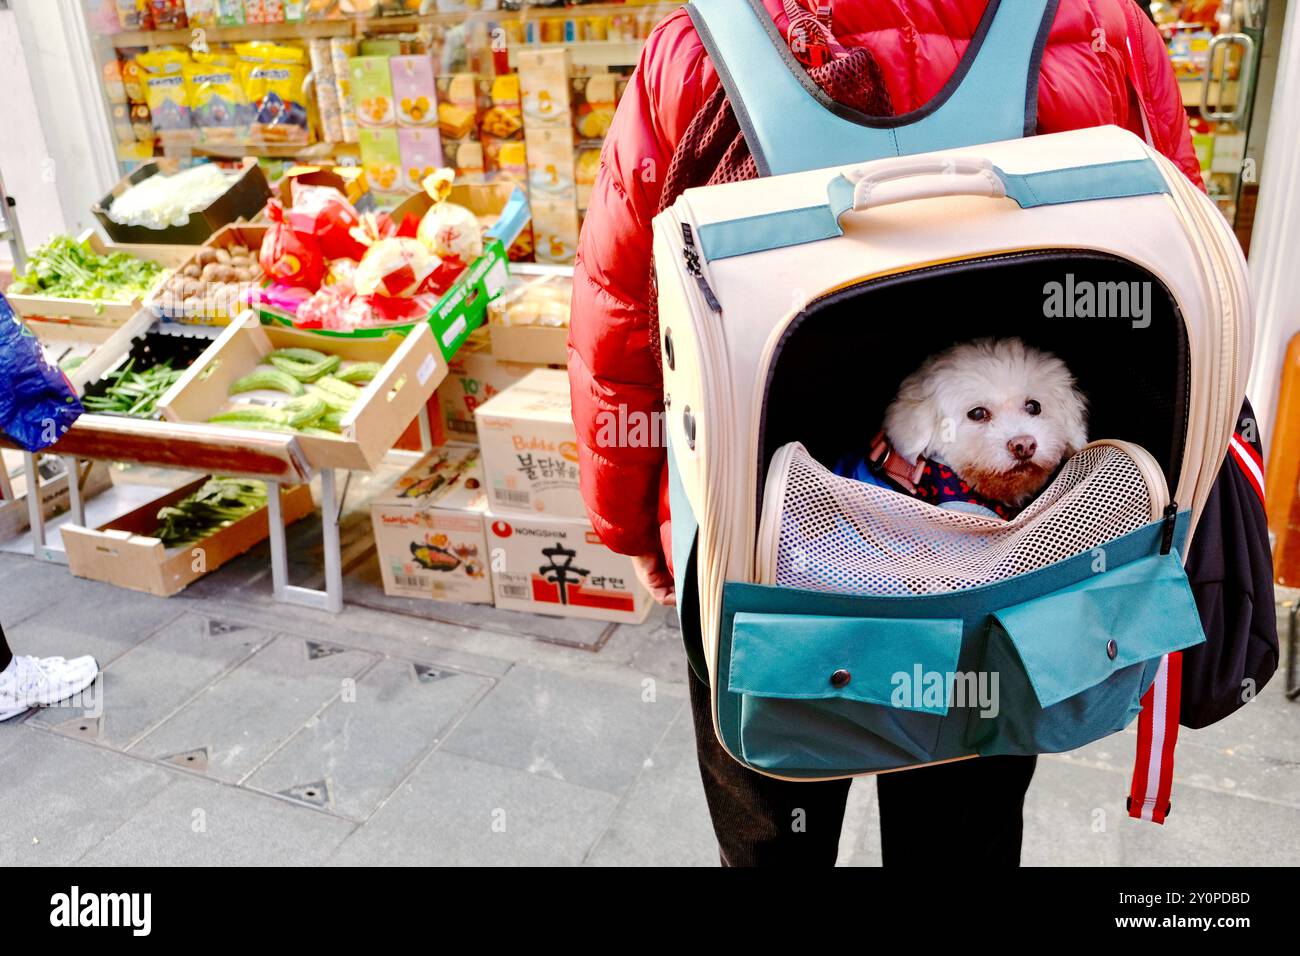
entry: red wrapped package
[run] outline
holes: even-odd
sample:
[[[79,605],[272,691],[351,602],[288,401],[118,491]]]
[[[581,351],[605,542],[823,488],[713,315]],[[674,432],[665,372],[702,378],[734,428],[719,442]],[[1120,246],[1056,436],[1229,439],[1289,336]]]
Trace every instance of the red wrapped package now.
[[[283,206],[277,200],[270,200],[267,205],[267,214],[272,224],[265,235],[259,253],[259,262],[265,274],[274,281],[314,289],[319,286],[325,267],[319,244],[313,238],[296,233],[288,224]]]
[[[291,184],[293,207],[287,211],[286,220],[292,229],[300,235],[316,239],[326,259],[350,258],[359,259],[367,248],[349,232],[360,223],[360,216],[339,190],[326,186],[308,185],[295,180]]]
[[[427,277],[437,269],[439,261],[422,243],[415,239],[393,237],[381,240],[370,247],[357,266],[353,277],[357,293],[364,295],[377,294],[398,298],[410,298],[421,288]]]
[[[433,294],[439,296],[445,293],[464,270],[465,266],[459,259],[453,257],[443,259],[434,271],[429,274],[420,288],[420,292]]]

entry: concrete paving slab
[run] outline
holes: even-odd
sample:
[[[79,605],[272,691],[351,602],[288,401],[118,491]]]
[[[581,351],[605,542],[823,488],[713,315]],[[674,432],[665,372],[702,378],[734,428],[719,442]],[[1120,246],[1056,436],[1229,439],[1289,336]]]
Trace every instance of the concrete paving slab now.
[[[95,738],[104,745],[124,750],[208,685],[270,640],[272,635],[261,629],[234,627],[221,620],[187,613],[103,668],[97,690],[102,703],[102,715]],[[60,707],[41,711],[31,719],[57,731],[81,735],[81,722]]]
[[[219,679],[130,748],[136,753],[159,761],[197,752],[204,762],[203,773],[210,778],[235,783],[248,774],[319,711],[346,690],[344,680],[356,678],[379,659],[373,654],[345,649],[340,645],[281,635]]]
[[[695,739],[688,705],[683,702],[659,743],[647,758],[605,831],[585,862],[601,866],[717,866],[719,861],[716,841],[707,808],[696,757]]]
[[[104,749],[21,725],[13,728],[6,726],[2,738],[12,735],[13,743],[0,754],[4,766],[0,776],[0,866],[29,865],[66,865],[76,862],[83,854],[109,835],[173,781],[172,775],[160,768]]]
[[[530,865],[537,866],[579,864],[614,811],[617,799],[609,794],[443,751],[434,753],[367,823],[347,839],[329,862],[352,865]]]
[[[354,820],[364,820],[384,801],[491,683],[479,675],[419,668],[406,661],[384,660],[356,682],[354,699],[338,699],[310,720],[245,782],[250,787],[323,809]]]
[[[654,702],[644,701],[639,683],[617,686],[585,678],[543,670],[532,666],[515,666],[451,735],[444,747],[452,752],[619,795],[631,784],[677,710],[681,699],[659,694]]]
[[[353,823],[237,788],[193,778],[176,780],[142,806],[79,861],[83,865],[146,866],[302,866],[319,864],[353,829]]]

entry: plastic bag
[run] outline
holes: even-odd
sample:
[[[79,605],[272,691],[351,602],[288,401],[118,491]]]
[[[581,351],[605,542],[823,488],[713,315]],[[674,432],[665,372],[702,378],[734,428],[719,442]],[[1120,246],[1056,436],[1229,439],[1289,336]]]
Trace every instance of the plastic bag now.
[[[0,430],[21,448],[34,452],[54,444],[82,413],[83,409],[70,382],[61,370],[47,362],[39,342],[19,320],[4,297],[0,294]]]
[[[291,184],[292,208],[287,211],[287,221],[295,232],[316,238],[326,259],[360,259],[367,248],[349,233],[360,222],[356,208],[336,189],[328,186],[308,185],[295,180]]]
[[[267,202],[266,213],[272,224],[266,233],[259,251],[259,262],[265,274],[274,281],[315,289],[319,286],[324,270],[324,262],[319,245],[314,238],[297,233],[287,224],[285,210],[279,202],[273,199]]]
[[[395,237],[380,240],[369,248],[355,270],[354,281],[357,292],[362,295],[376,294],[396,298],[408,298],[416,294],[429,276],[436,270],[440,262],[419,240]]]
[[[452,184],[453,170],[445,167],[425,178],[422,185],[434,203],[424,215],[418,229],[418,238],[440,259],[455,258],[464,263],[473,262],[482,252],[483,246],[479,222],[474,213],[466,207],[448,201]]]

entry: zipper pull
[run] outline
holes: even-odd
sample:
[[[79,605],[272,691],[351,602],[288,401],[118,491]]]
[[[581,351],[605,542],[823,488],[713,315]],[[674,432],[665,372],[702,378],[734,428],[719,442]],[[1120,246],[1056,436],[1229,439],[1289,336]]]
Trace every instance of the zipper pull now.
[[[699,253],[695,245],[692,229],[688,223],[681,223],[684,246],[683,254],[687,270],[694,278],[710,309],[717,314],[721,313],[721,306],[703,274],[700,264]]]
[[[1176,526],[1177,512],[1177,503],[1172,501],[1165,507],[1163,514],[1163,525],[1161,541],[1160,554],[1165,555],[1169,554],[1172,548],[1173,539]]]

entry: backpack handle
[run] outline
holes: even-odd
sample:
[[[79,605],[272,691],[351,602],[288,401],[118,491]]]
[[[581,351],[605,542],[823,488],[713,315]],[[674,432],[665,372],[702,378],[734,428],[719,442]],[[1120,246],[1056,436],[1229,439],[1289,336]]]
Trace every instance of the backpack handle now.
[[[866,172],[875,163],[845,172],[845,176],[854,186],[852,209],[857,212],[894,203],[947,196],[964,195],[1004,198],[1007,194],[1007,185],[1000,171],[988,159],[958,156],[943,158],[921,158],[899,162],[873,172]]]

